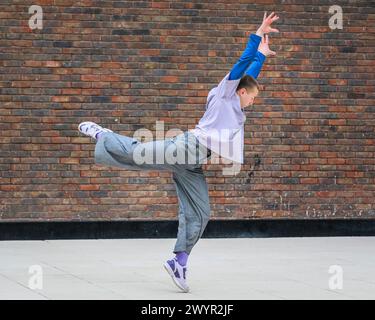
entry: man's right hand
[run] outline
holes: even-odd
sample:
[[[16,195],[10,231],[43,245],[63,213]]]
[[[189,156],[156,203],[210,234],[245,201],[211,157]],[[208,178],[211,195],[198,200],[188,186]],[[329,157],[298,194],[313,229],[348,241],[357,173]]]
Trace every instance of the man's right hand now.
[[[263,37],[263,35],[272,32],[279,32],[279,30],[271,27],[271,24],[275,21],[279,19],[279,16],[278,16],[273,12],[267,17],[266,11],[264,14],[264,18],[263,19],[262,24],[259,28],[256,33],[258,36]]]

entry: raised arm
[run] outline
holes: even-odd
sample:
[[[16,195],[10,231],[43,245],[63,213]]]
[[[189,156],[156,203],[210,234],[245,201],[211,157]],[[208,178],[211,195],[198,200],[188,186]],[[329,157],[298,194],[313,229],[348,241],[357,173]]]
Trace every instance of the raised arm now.
[[[258,51],[256,54],[256,55],[249,68],[246,70],[245,75],[247,75],[251,76],[255,79],[257,78],[260,72],[266,58],[262,53]]]
[[[262,39],[261,43],[255,56],[255,57],[250,66],[246,71],[245,74],[251,76],[256,79],[258,76],[265,61],[266,57],[275,55],[276,53],[269,48],[269,42],[268,35],[265,35]]]
[[[228,80],[235,80],[240,79],[253,61],[258,62],[251,68],[256,69],[251,72],[259,74],[260,70],[257,69],[257,65],[259,68],[259,63],[262,57],[257,53],[258,46],[260,45],[263,35],[272,32],[278,32],[278,29],[271,28],[271,24],[279,18],[279,17],[272,12],[267,18],[266,11],[262,23],[255,34],[251,34],[246,48],[245,50],[237,62],[232,68],[230,72]],[[264,58],[260,65],[260,69],[264,60]]]
[[[240,79],[255,57],[257,52],[258,47],[261,41],[261,37],[257,35],[253,34],[251,34],[248,41],[246,48],[241,56],[235,65],[233,66],[229,76],[229,80],[235,80]]]

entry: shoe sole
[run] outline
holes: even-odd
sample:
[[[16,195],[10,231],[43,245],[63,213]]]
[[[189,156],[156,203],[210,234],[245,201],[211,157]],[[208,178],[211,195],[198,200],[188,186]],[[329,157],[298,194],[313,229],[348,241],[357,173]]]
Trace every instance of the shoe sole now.
[[[189,288],[185,288],[181,286],[175,278],[173,270],[172,270],[167,262],[164,265],[165,270],[166,270],[171,277],[173,281],[174,284],[181,290],[186,293],[189,292]]]

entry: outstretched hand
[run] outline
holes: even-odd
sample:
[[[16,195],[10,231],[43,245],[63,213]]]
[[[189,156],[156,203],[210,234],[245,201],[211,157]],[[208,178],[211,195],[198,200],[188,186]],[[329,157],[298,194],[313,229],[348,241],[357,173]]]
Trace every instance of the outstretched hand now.
[[[259,44],[258,51],[260,52],[267,57],[276,55],[276,52],[272,51],[269,47],[269,41],[267,33],[266,35],[262,37],[261,43]]]
[[[267,13],[265,12],[261,26],[259,28],[256,33],[257,35],[263,37],[263,35],[272,32],[279,32],[279,30],[271,27],[271,24],[275,21],[279,19],[279,15],[278,17],[273,11],[267,18]]]

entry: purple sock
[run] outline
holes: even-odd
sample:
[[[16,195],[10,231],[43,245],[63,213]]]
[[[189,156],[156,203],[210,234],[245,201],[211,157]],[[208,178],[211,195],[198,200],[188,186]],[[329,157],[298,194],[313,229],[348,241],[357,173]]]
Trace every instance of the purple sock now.
[[[183,266],[185,266],[187,263],[188,258],[188,254],[185,252],[177,252],[176,254],[176,258],[179,264]]]

